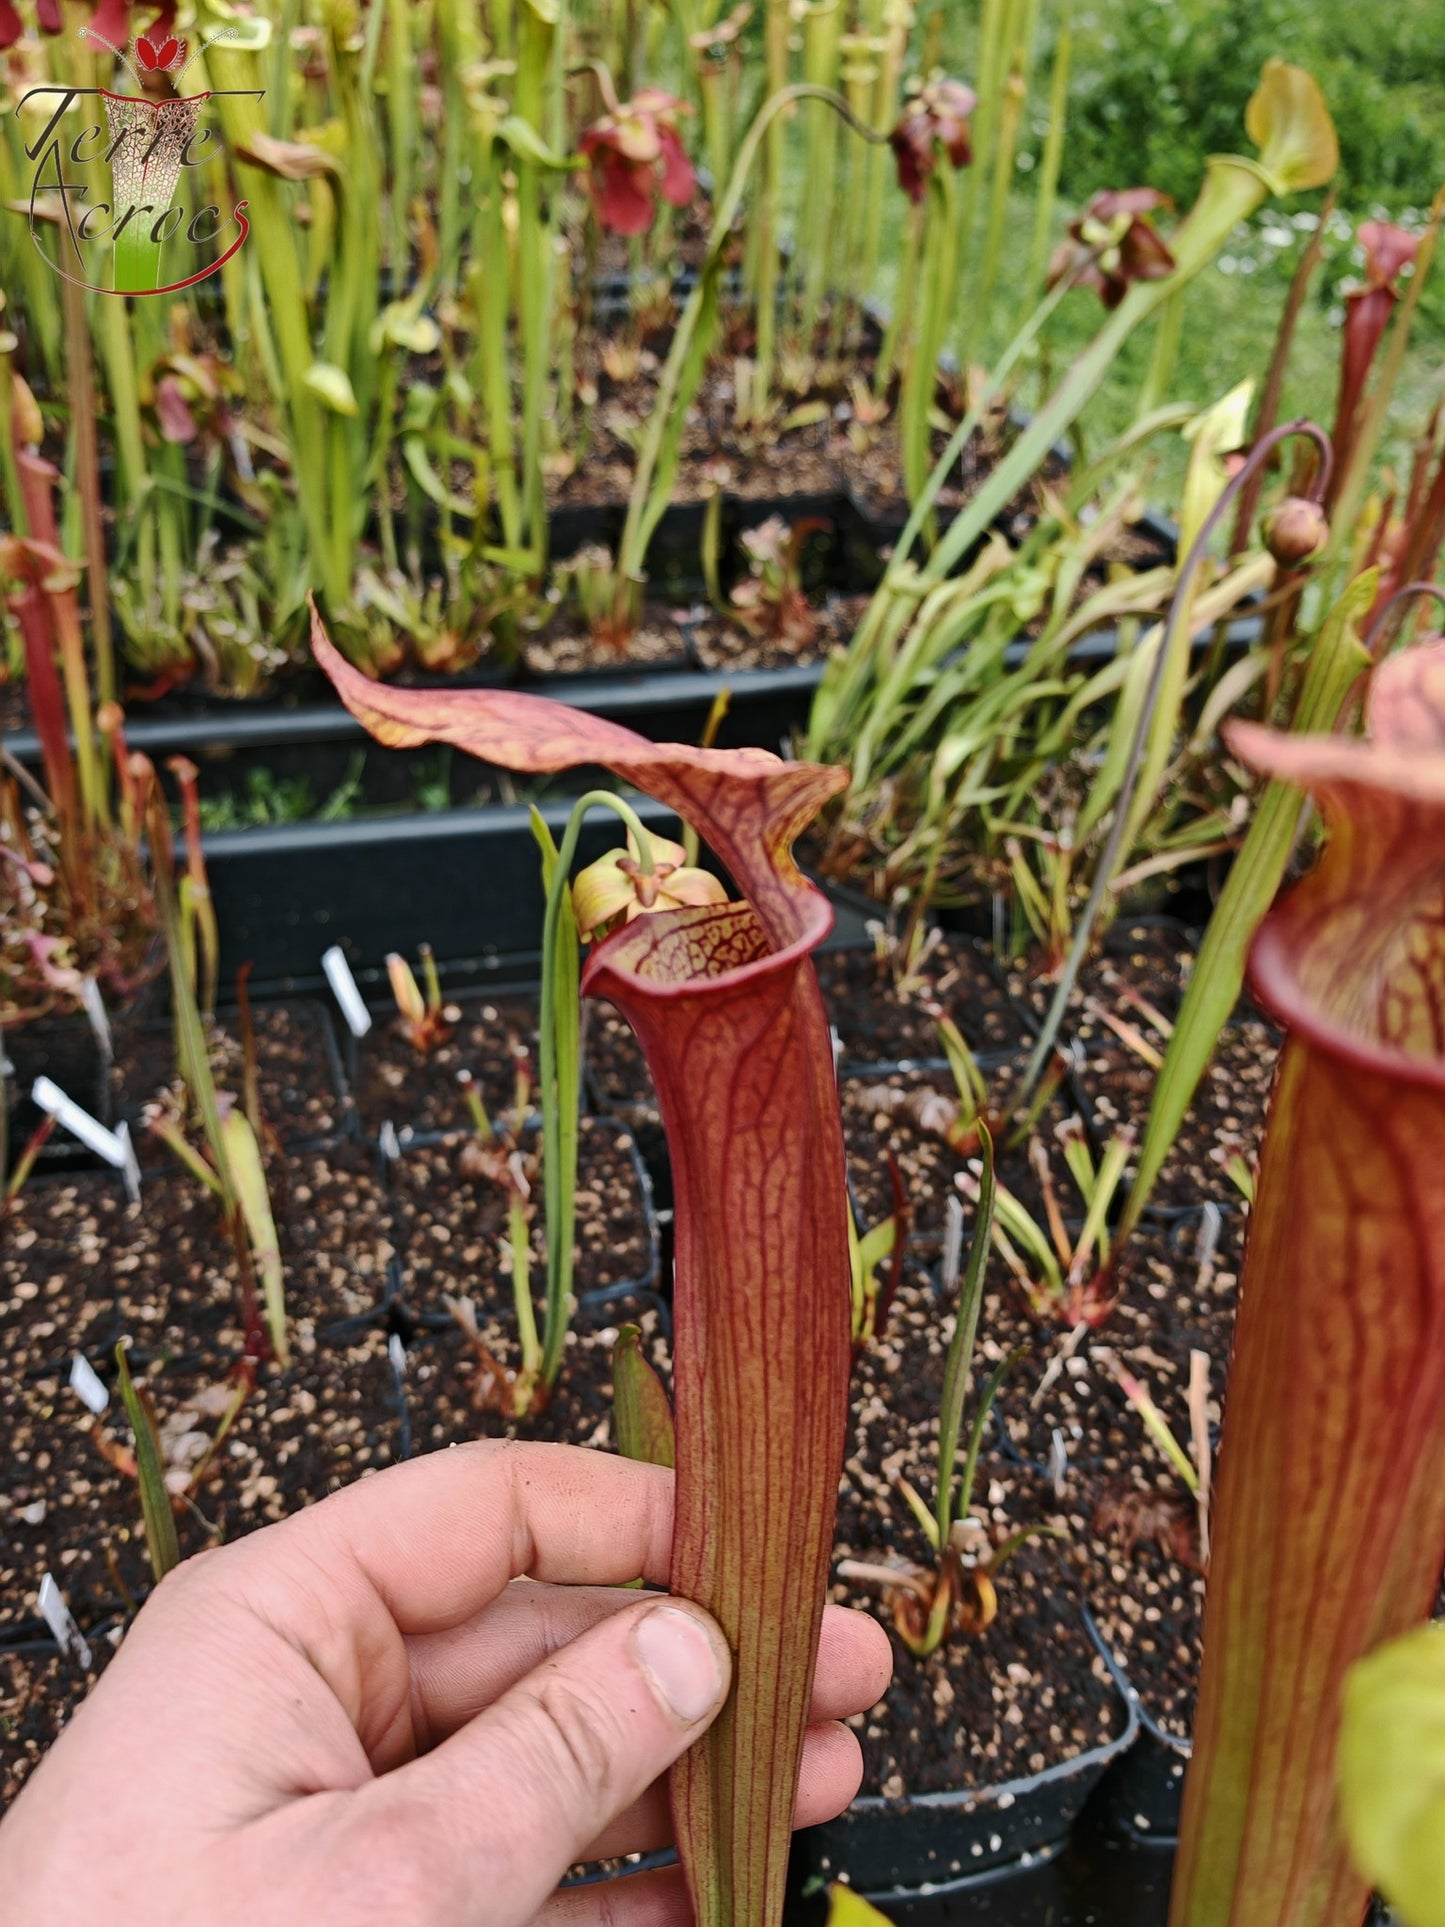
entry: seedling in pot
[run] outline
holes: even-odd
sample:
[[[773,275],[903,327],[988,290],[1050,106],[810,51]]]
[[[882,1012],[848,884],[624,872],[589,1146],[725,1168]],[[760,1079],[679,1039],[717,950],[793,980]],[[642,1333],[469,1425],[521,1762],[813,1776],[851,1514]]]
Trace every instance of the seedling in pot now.
[[[614,1427],[618,1450],[626,1458],[671,1468],[676,1465],[675,1429],[668,1393],[646,1353],[641,1327],[630,1323],[620,1327],[613,1353]]]
[[[35,1162],[54,1131],[57,1120],[53,1112],[45,1112],[17,1156],[13,1169],[5,1176],[9,1162],[9,1106],[5,1074],[4,1037],[0,1031],[0,1179],[4,1180],[3,1192],[0,1196],[0,1224],[13,1211],[20,1194],[32,1173]]]
[[[999,1136],[1008,1122],[1007,1110],[990,1091],[987,1078],[954,1020],[933,1004],[925,1006],[934,1017],[955,1088],[952,1095],[929,1088],[909,1091],[882,1084],[861,1091],[860,1100],[877,1114],[890,1118],[906,1117],[919,1131],[942,1138],[958,1156],[968,1157],[977,1151],[981,1129],[986,1127],[991,1135]],[[1067,1073],[1069,1060],[1057,1054],[1049,1076],[1041,1083],[1026,1112],[1015,1121],[1011,1145],[1026,1137]]]
[[[525,1150],[522,1141],[531,1092],[530,1067],[526,1052],[517,1048],[514,1101],[509,1121],[499,1129],[487,1114],[474,1078],[464,1070],[459,1079],[473,1129],[459,1161],[463,1173],[499,1187],[506,1198],[508,1223],[505,1246],[519,1336],[520,1364],[515,1372],[503,1365],[483,1339],[474,1303],[469,1297],[445,1298],[446,1307],[476,1352],[481,1369],[472,1395],[479,1408],[504,1410],[516,1417],[532,1416],[546,1406],[554,1381],[548,1378],[543,1365],[550,1349],[548,1326],[539,1337],[531,1280],[531,1228],[535,1212],[532,1193],[543,1162],[538,1152]],[[553,1318],[552,1302],[549,1295],[546,1317]],[[570,1306],[563,1304],[564,1322],[570,1315]]]
[[[441,1046],[451,1034],[452,1022],[444,1006],[435,959],[430,945],[424,943],[418,948],[425,991],[418,983],[409,963],[398,953],[389,953],[385,960],[391,991],[399,1013],[401,1032],[419,1053],[425,1055]]]
[[[281,1252],[270,1200],[260,1139],[246,1108],[216,1086],[206,1030],[198,1008],[193,974],[195,948],[186,944],[183,910],[171,881],[172,847],[165,803],[158,790],[152,796],[148,816],[157,905],[168,957],[178,1062],[186,1096],[184,1106],[164,1098],[149,1109],[148,1126],[215,1197],[237,1263],[248,1356],[258,1356],[267,1345],[283,1369],[290,1362]],[[192,1119],[200,1126],[205,1152],[191,1145],[184,1126]],[[259,1274],[266,1330],[263,1337],[255,1292]],[[249,1072],[246,1082],[254,1091],[254,1074]]]
[[[1191,1530],[1187,1509],[1171,1505],[1163,1495],[1156,1497],[1150,1513],[1148,1500],[1136,1492],[1102,1502],[1094,1523],[1102,1529],[1122,1525],[1131,1541],[1154,1535],[1179,1562],[1207,1570],[1209,1551],[1209,1517],[1212,1456],[1208,1418],[1208,1356],[1199,1350],[1192,1351],[1189,1394],[1193,1456],[1179,1441],[1147,1388],[1110,1347],[1094,1346],[1092,1356],[1102,1362],[1142,1422],[1148,1434],[1178,1476],[1192,1502],[1198,1524]],[[1146,1534],[1141,1528],[1146,1518],[1152,1522],[1152,1534]],[[1173,1520],[1173,1530],[1161,1529],[1166,1518]]]
[[[748,560],[749,574],[732,589],[731,611],[750,635],[796,650],[808,647],[816,638],[819,623],[802,586],[801,555],[809,535],[830,526],[823,518],[805,518],[790,528],[781,516],[773,516],[740,537]]]
[[[876,1115],[892,1118],[906,1117],[919,1131],[942,1138],[961,1157],[977,1150],[983,1125],[996,1132],[1000,1125],[996,1114],[990,1110],[987,1082],[973,1054],[953,1020],[932,1007],[955,1084],[954,1096],[928,1088],[910,1091],[883,1084],[863,1089],[858,1100]]]
[[[217,1457],[255,1385],[254,1360],[243,1360],[226,1381],[199,1389],[177,1404],[163,1421],[147,1388],[135,1383],[130,1369],[127,1340],[121,1340],[115,1350],[119,1390],[135,1441],[133,1452],[103,1430],[98,1416],[91,1431],[98,1450],[114,1469],[138,1482],[151,1567],[157,1584],[180,1561],[175,1515],[188,1511],[195,1513],[211,1536],[217,1536],[196,1505],[196,1496],[215,1473]]]
[[[1078,1233],[1070,1232],[1060,1205],[1046,1147],[1037,1136],[1030,1139],[1029,1156],[1043,1196],[1046,1225],[1040,1225],[1016,1194],[1001,1184],[997,1186],[997,1214],[992,1227],[993,1242],[1018,1283],[1035,1317],[1074,1326],[1103,1324],[1114,1306],[1113,1263],[1116,1254],[1107,1222],[1133,1148],[1133,1133],[1124,1129],[1111,1138],[1096,1164],[1080,1119],[1072,1116],[1057,1127],[1055,1134],[1087,1213]],[[977,1201],[980,1191],[980,1178],[969,1169],[956,1174],[955,1183],[965,1196]]]
[[[901,1278],[912,1208],[898,1163],[891,1150],[887,1155],[893,1198],[893,1213],[860,1235],[851,1202],[848,1213],[852,1303],[852,1334],[855,1351],[865,1349],[884,1330]],[[886,1281],[879,1275],[886,1261],[888,1268]]]
[[[958,1454],[982,1299],[996,1195],[992,1143],[985,1126],[981,1129],[982,1169],[973,1237],[944,1371],[934,1505],[931,1509],[910,1483],[899,1475],[893,1482],[924,1533],[934,1556],[930,1566],[907,1562],[885,1565],[849,1560],[839,1562],[838,1577],[883,1588],[897,1635],[917,1658],[927,1658],[949,1637],[974,1637],[987,1629],[998,1612],[995,1578],[1020,1547],[1034,1537],[1064,1535],[1048,1525],[1024,1527],[995,1545],[987,1523],[972,1516],[973,1490],[984,1433],[1005,1378],[1023,1354],[1016,1350],[996,1365],[979,1396],[960,1473]],[[956,1205],[944,1284],[948,1290],[957,1284],[962,1212]]]

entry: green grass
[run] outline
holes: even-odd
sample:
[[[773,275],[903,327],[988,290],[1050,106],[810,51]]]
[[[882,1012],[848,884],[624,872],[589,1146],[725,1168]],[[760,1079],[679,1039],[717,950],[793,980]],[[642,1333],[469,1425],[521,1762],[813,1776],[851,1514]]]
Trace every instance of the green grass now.
[[[1243,127],[1244,106],[1270,51],[1306,66],[1322,81],[1341,139],[1340,201],[1316,283],[1297,330],[1282,409],[1330,424],[1335,408],[1344,295],[1362,261],[1352,233],[1361,219],[1390,215],[1417,229],[1445,172],[1445,5],[1433,0],[1121,0],[1098,0],[1074,9],[1076,41],[1056,231],[1098,186],[1160,185],[1187,209],[1211,151],[1251,151]],[[1296,217],[1317,211],[1325,197],[1318,192],[1267,208],[1189,291],[1178,360],[1165,398],[1207,407],[1244,378],[1263,383],[1291,275],[1308,233]],[[1030,253],[1035,208],[1028,177],[1040,146],[1060,0],[1044,0],[1027,112],[1030,136],[1011,199],[1011,255],[985,327],[960,315],[954,340],[968,339],[973,361],[989,364],[1021,319],[1018,286]],[[1424,296],[1396,396],[1384,458],[1398,469],[1445,390],[1445,260],[1440,260]],[[1019,405],[1033,408],[1100,324],[1098,299],[1083,289],[1066,300],[1017,393]],[[1133,419],[1152,350],[1151,332],[1133,339],[1079,425],[1082,447],[1095,449]],[[943,60],[950,71],[972,79],[978,58],[978,0],[941,0]],[[1176,496],[1188,449],[1176,436],[1159,447],[1150,492],[1163,503]],[[888,199],[882,260],[900,259],[906,207],[898,194]],[[976,260],[982,232],[982,209],[973,245]]]

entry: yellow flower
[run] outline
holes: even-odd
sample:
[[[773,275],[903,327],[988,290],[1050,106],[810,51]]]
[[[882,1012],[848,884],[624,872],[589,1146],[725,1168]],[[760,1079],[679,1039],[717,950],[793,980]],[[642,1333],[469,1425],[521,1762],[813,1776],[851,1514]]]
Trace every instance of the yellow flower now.
[[[684,907],[726,903],[726,892],[718,879],[708,872],[688,865],[683,846],[646,832],[653,865],[651,873],[643,872],[635,837],[629,832],[627,850],[612,850],[580,872],[573,883],[573,905],[580,936],[587,943],[644,914]]]

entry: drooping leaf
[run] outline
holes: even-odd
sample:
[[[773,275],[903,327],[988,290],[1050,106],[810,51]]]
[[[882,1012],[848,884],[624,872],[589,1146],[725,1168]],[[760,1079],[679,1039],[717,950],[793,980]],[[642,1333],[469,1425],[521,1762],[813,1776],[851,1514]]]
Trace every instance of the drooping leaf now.
[[[505,117],[497,126],[497,137],[507,145],[518,159],[524,160],[550,171],[567,171],[582,164],[574,159],[556,154],[531,124],[519,116],[512,114]]]
[[[331,413],[345,417],[356,417],[359,413],[359,406],[350,378],[344,369],[330,362],[316,361],[309,368],[304,377],[304,385],[307,391]]]
[[[282,1263],[260,1147],[251,1125],[242,1108],[232,1108],[222,1116],[221,1129],[227,1161],[256,1266],[260,1273],[266,1322],[276,1360],[284,1370],[290,1362]]]
[[[955,1329],[947,1352],[939,1426],[938,1487],[936,1501],[937,1545],[947,1545],[953,1517],[953,1487],[956,1462],[980,1313],[997,1196],[992,1138],[981,1121],[978,1128],[983,1167],[977,1197],[974,1231],[956,1313]]]

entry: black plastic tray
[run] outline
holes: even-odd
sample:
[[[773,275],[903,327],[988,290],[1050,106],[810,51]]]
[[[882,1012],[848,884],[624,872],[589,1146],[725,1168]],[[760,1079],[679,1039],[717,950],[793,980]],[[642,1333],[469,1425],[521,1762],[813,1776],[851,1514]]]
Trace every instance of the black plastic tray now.
[[[863,1796],[839,1819],[799,1835],[795,1855],[807,1872],[829,1880],[842,1877],[861,1892],[894,1896],[965,1879],[1054,1847],[1065,1840],[1111,1763],[1129,1751],[1137,1736],[1137,1701],[1085,1613],[1085,1627],[1109,1669],[1119,1695],[1124,1724],[1116,1738],[1039,1773],[988,1788],[929,1794],[902,1801]]]

